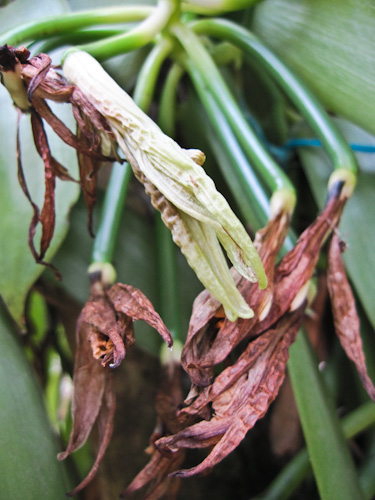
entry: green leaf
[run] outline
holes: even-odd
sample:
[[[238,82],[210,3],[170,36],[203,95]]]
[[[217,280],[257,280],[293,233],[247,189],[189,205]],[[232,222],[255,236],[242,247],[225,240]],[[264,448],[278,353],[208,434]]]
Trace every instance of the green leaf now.
[[[375,36],[375,10],[372,0],[337,0],[328,2],[324,0],[266,0],[257,7],[251,25],[254,30],[295,72],[301,76],[328,109],[354,122],[370,132],[375,133]]]
[[[305,335],[300,331],[297,341],[291,346],[288,367],[304,434],[321,500],[342,499],[350,500],[363,498],[355,468],[334,408],[330,399],[328,398],[318,370],[318,363],[312,352]]]
[[[68,3],[64,0],[41,0],[37,2],[33,0],[15,0],[1,10],[1,32],[4,33],[10,29],[16,27],[33,19],[59,14],[62,12],[69,10]]]
[[[62,464],[57,461],[56,455],[58,451],[55,439],[47,418],[41,394],[24,352],[4,312],[1,306],[0,311],[0,464],[1,475],[0,488],[0,499],[26,499],[31,500],[50,499],[63,500],[68,487],[65,483]]]
[[[373,250],[373,234],[375,234],[375,220],[373,215],[375,184],[374,154],[368,153],[357,153],[356,155],[359,166],[358,182],[353,195],[346,205],[339,230],[340,235],[348,245],[343,257],[348,273],[369,319],[375,328],[375,311],[374,307],[375,297],[374,275],[375,263],[375,254]],[[332,167],[323,151],[318,148],[300,148],[299,153],[305,173],[307,177],[319,208],[323,207],[327,190],[328,179],[332,171]],[[348,122],[338,118],[336,122],[349,142],[375,146],[375,137]]]

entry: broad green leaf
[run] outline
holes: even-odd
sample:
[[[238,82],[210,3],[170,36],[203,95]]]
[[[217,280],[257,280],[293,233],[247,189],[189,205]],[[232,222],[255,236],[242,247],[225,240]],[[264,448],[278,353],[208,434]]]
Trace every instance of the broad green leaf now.
[[[23,349],[16,336],[16,332],[12,329],[2,307],[0,313],[0,468],[1,472],[0,491],[0,498],[5,500],[18,499],[38,500],[43,499],[63,500],[69,487],[65,482],[62,464],[57,461],[56,455],[58,451],[56,441],[48,421],[43,401],[35,377],[31,370]]]
[[[375,35],[375,11],[373,1],[341,0],[330,1],[322,0],[266,0],[256,7],[251,27],[291,68],[304,79],[324,105],[330,110],[348,119],[375,134]]]
[[[343,256],[348,273],[369,319],[375,328],[375,287],[374,283],[375,255],[373,248],[373,237],[375,233],[374,204],[375,182],[374,153],[356,153],[359,166],[358,182],[353,195],[346,205],[340,226],[339,233],[348,246]],[[304,170],[319,208],[323,207],[327,190],[327,181],[332,171],[332,167],[323,151],[317,148],[300,148],[299,152]],[[335,120],[349,142],[375,146],[375,137],[344,120]]]
[[[304,334],[300,332],[297,340],[290,349],[290,358],[288,366],[303,431],[321,500],[330,500],[336,498],[342,500],[363,499],[354,465],[332,402],[327,395],[318,370],[318,364]]]
[[[14,0],[1,10],[1,34],[12,28],[19,26],[32,20],[33,19],[60,14],[62,12],[69,10],[68,4],[66,0],[41,0],[37,2],[33,0]]]

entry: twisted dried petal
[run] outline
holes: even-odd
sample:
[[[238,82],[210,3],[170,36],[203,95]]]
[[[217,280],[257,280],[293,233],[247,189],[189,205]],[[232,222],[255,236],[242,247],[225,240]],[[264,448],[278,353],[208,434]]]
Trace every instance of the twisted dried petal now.
[[[295,247],[286,254],[278,265],[275,270],[274,283],[274,292],[271,310],[265,319],[255,324],[253,328],[252,334],[257,335],[263,332],[269,328],[284,314],[290,309],[294,299],[300,290],[308,283],[312,276],[320,253],[320,249],[332,231],[337,225],[341,216],[346,200],[340,199],[339,192],[337,195],[330,198],[327,203],[324,209],[318,216],[314,222],[301,234]]]
[[[115,284],[108,290],[107,294],[108,298],[112,303],[114,309],[135,320],[144,320],[151,326],[157,330],[169,347],[171,347],[173,343],[173,339],[169,331],[164,324],[159,315],[154,309],[151,303],[141,291],[129,285],[121,284]]]
[[[277,394],[285,375],[286,364],[289,356],[289,347],[294,341],[303,317],[304,306],[282,318],[276,327],[249,344],[247,348],[234,365],[225,369],[215,380],[212,386],[205,388],[195,402],[181,413],[195,413],[205,406],[211,405],[214,413],[210,421],[204,421],[193,425],[172,436],[159,439],[156,444],[161,451],[165,450],[172,452],[181,448],[200,448],[215,444],[213,449],[202,463],[192,469],[179,471],[173,474],[180,477],[187,477],[210,470],[215,465],[222,460],[239,445],[249,429],[253,427],[258,419],[262,418]]]
[[[334,232],[330,245],[328,257],[328,287],[332,305],[332,309],[334,320],[335,330],[348,357],[354,362],[360,376],[363,385],[371,398],[375,401],[375,388],[367,372],[361,337],[359,320],[356,309],[354,297],[346,275],[344,265],[341,256],[340,243],[338,235]]]
[[[34,112],[32,112],[31,121],[34,140],[37,150],[43,161],[45,169],[45,190],[43,207],[39,219],[42,225],[42,235],[40,247],[40,253],[39,258],[43,259],[45,253],[49,246],[54,233],[55,223],[55,178],[56,180],[55,170],[53,165],[55,161],[51,154],[47,138],[42,121],[39,116]]]
[[[68,496],[74,496],[88,485],[96,475],[99,467],[103,459],[111,438],[113,430],[114,420],[116,405],[115,394],[112,374],[106,371],[106,383],[101,406],[97,419],[98,431],[98,438],[99,446],[94,463],[88,474],[75,489],[66,495]]]
[[[70,454],[81,447],[86,441],[99,414],[103,401],[107,378],[107,373],[96,359],[93,358],[90,344],[88,340],[93,330],[93,326],[85,322],[82,316],[78,320],[76,332],[76,350],[74,374],[74,391],[72,408],[73,420],[73,427],[68,446],[65,452],[59,454],[58,459],[63,460]]]

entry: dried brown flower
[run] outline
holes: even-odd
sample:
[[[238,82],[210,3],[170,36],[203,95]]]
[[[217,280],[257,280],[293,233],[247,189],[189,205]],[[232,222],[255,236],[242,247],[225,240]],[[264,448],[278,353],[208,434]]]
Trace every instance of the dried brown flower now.
[[[111,437],[115,410],[115,395],[113,386],[111,369],[119,366],[125,356],[127,349],[134,344],[133,321],[142,319],[155,328],[171,348],[173,341],[171,335],[149,301],[140,290],[124,284],[115,284],[110,287],[103,287],[99,281],[93,283],[89,300],[83,309],[77,322],[76,337],[76,351],[74,373],[74,391],[72,411],[73,417],[73,427],[66,451],[59,454],[58,458],[62,460],[79,448],[86,442],[95,422],[98,427],[99,447],[93,467],[87,476],[70,494],[72,496],[84,488],[94,477],[102,460]]]
[[[220,305],[205,291],[195,300],[187,341],[183,350],[182,362],[192,381],[192,388],[185,402],[185,407],[178,412],[177,419],[185,427],[174,435],[161,437],[155,444],[161,452],[177,453],[186,448],[210,448],[208,456],[197,466],[187,470],[175,471],[172,476],[185,477],[207,472],[238,446],[246,434],[265,413],[277,394],[284,378],[289,349],[295,338],[303,320],[307,302],[307,288],[314,271],[320,251],[329,236],[336,231],[346,199],[342,194],[342,183],[337,183],[331,187],[326,207],[313,223],[303,232],[294,248],[275,266],[276,257],[285,236],[288,222],[279,215],[269,222],[265,229],[258,233],[256,240],[257,248],[262,258],[270,288],[270,296],[266,290],[254,291],[251,284],[238,279],[238,286],[246,300],[256,313],[254,318],[240,319],[231,324],[220,311]],[[374,387],[367,374],[359,334],[359,324],[355,311],[353,298],[343,270],[338,243],[334,234],[331,244],[329,271],[328,277],[336,329],[348,356],[355,362],[365,387],[373,399]],[[224,361],[227,365],[220,369],[219,363]]]
[[[48,55],[40,54],[29,59],[29,51],[23,47],[16,49],[6,45],[0,48],[0,68],[5,84],[11,95],[18,110],[18,125],[22,113],[30,113],[34,140],[36,148],[43,161],[45,170],[45,187],[44,202],[41,211],[31,198],[23,171],[20,150],[19,125],[17,129],[17,151],[18,177],[22,190],[32,206],[33,214],[29,229],[29,246],[36,262],[52,267],[44,258],[53,236],[55,227],[55,188],[56,178],[74,181],[68,170],[57,161],[51,153],[44,127],[44,121],[49,124],[59,137],[67,144],[77,150],[80,174],[80,182],[89,213],[88,227],[92,235],[92,211],[96,196],[96,173],[103,161],[114,160],[103,153],[112,153],[115,149],[108,147],[113,135],[106,120],[83,95],[78,89],[67,83],[64,77],[55,70]],[[52,111],[46,100],[70,103],[77,123],[77,134],[73,133]],[[35,248],[34,238],[38,222],[42,227],[42,234],[39,251]]]

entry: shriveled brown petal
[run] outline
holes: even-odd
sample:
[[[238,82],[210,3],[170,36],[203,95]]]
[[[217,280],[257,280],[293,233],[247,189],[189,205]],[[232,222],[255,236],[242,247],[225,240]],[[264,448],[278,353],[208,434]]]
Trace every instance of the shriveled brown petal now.
[[[18,169],[17,174],[19,183],[26,197],[30,203],[33,210],[33,215],[30,224],[29,228],[28,243],[33,256],[36,261],[39,261],[39,256],[34,245],[34,238],[36,230],[36,227],[39,221],[39,208],[32,199],[29,191],[27,185],[23,170],[22,164],[20,142],[20,135],[19,131],[21,112],[19,109],[18,113],[17,128],[17,135],[16,139],[17,147],[17,165]]]
[[[45,190],[43,207],[39,219],[42,226],[42,236],[40,246],[40,259],[43,259],[52,239],[54,233],[55,223],[55,182],[56,178],[53,166],[53,162],[54,160],[51,154],[47,138],[42,121],[39,116],[34,112],[32,112],[31,120],[33,135],[36,148],[43,161],[45,169]]]
[[[122,498],[128,498],[134,493],[149,485],[147,490],[142,498],[145,500],[157,500],[167,494],[169,500],[176,499],[179,487],[179,478],[168,477],[170,473],[174,472],[180,467],[184,460],[186,453],[182,450],[168,457],[164,456],[157,450],[155,450],[150,461],[134,479],[124,492],[119,496]]]
[[[88,156],[101,161],[113,161],[115,158],[110,158],[103,155],[94,149],[91,149],[83,146],[76,135],[53,113],[47,103],[43,99],[34,97],[32,101],[33,106],[37,112],[51,127],[60,138],[68,145]]]
[[[93,175],[98,169],[98,161],[78,151],[77,152],[80,176],[80,180],[84,198],[88,213],[88,229],[91,236],[94,237],[93,226],[93,209],[96,201],[97,181],[97,175]],[[77,136],[79,140],[86,149],[88,146],[88,142],[86,137],[79,128],[77,132]]]
[[[90,483],[97,473],[99,467],[103,459],[111,438],[113,430],[114,419],[116,404],[114,387],[112,374],[107,371],[109,370],[102,370],[105,371],[106,379],[105,388],[103,396],[101,408],[97,419],[98,431],[98,437],[99,445],[94,464],[88,474],[80,484],[71,492],[66,495],[73,496],[86,487]]]
[[[319,255],[321,247],[331,232],[337,225],[341,215],[346,199],[340,199],[339,192],[335,196],[330,197],[324,209],[312,224],[301,234],[295,247],[284,256],[282,260],[276,268],[274,282],[274,293],[272,307],[267,317],[262,321],[256,324],[253,329],[252,334],[257,335],[271,327],[281,316],[289,310],[297,294],[312,277]]]
[[[51,59],[45,54],[40,54],[28,60],[23,66],[22,71],[22,77],[28,86],[32,85],[31,99],[32,98],[38,97],[42,99],[50,99],[56,102],[68,102],[74,87],[68,84],[66,80],[59,74],[53,70],[49,64]]]
[[[197,423],[172,436],[160,439],[155,443],[160,450],[173,451],[182,448],[199,448],[215,444],[214,448],[203,462],[192,469],[179,471],[173,474],[183,478],[207,471],[223,459],[239,445],[249,429],[253,427],[258,419],[262,418],[275,398],[285,375],[286,364],[289,356],[289,347],[293,343],[302,320],[304,307],[302,306],[297,310],[281,319],[277,326],[249,344],[247,348],[234,365],[225,369],[215,380],[211,387],[205,388],[195,402],[190,407],[181,411],[185,414],[198,411],[203,407],[211,404],[214,413],[210,421]]]
[[[36,88],[41,84],[50,68],[52,63],[51,59],[48,55],[44,54],[39,54],[33,59],[37,59],[39,63],[37,69],[37,70],[31,79],[28,85],[27,94],[28,99],[31,103],[32,99],[32,96]]]
[[[115,310],[124,314],[135,320],[144,320],[151,326],[157,330],[169,347],[171,347],[173,343],[173,339],[169,331],[166,327],[158,314],[154,309],[151,303],[141,291],[129,285],[121,284],[115,284],[108,290],[107,294],[112,303]]]
[[[346,275],[344,265],[341,256],[340,243],[338,235],[334,232],[330,245],[328,259],[328,287],[332,305],[332,309],[334,320],[335,330],[348,357],[354,362],[357,369],[363,385],[370,397],[375,401],[375,388],[369,376],[367,371],[360,332],[360,324],[356,309],[354,297]]]
[[[285,214],[279,213],[275,218],[269,221],[265,228],[258,232],[254,243],[261,258],[267,277],[268,284],[267,288],[262,290],[257,286],[240,276],[236,271],[232,269],[238,287],[248,304],[254,311],[254,317],[249,319],[239,319],[234,322],[224,319],[219,326],[217,322],[212,321],[213,315],[206,317],[206,323],[202,322],[203,317],[201,313],[202,305],[207,303],[207,292],[202,292],[195,301],[192,315],[189,326],[188,336],[182,354],[182,365],[189,374],[193,383],[206,386],[212,373],[207,369],[223,361],[240,342],[252,334],[252,328],[266,310],[272,301],[274,268],[276,259],[286,235],[289,225],[289,217]],[[200,331],[204,325],[206,331]]]
[[[74,391],[72,408],[73,420],[73,427],[68,445],[66,451],[59,454],[58,459],[63,460],[70,454],[81,447],[86,441],[98,416],[103,403],[103,399],[106,388],[107,373],[96,359],[93,358],[91,348],[88,339],[93,328],[80,317],[77,324],[76,337],[76,345],[77,347],[75,359],[74,376],[73,380],[74,384]]]
[[[124,338],[127,333],[126,328],[129,324],[126,318],[118,318],[108,297],[104,294],[92,295],[82,311],[82,320],[89,324],[94,328],[90,334],[90,341],[94,342],[98,334],[105,336],[112,341],[113,347],[108,357],[108,352],[103,352],[104,358],[101,365],[105,366],[112,360],[111,367],[114,368],[118,366],[124,358],[126,353],[124,341]],[[132,328],[130,334],[132,335]]]

